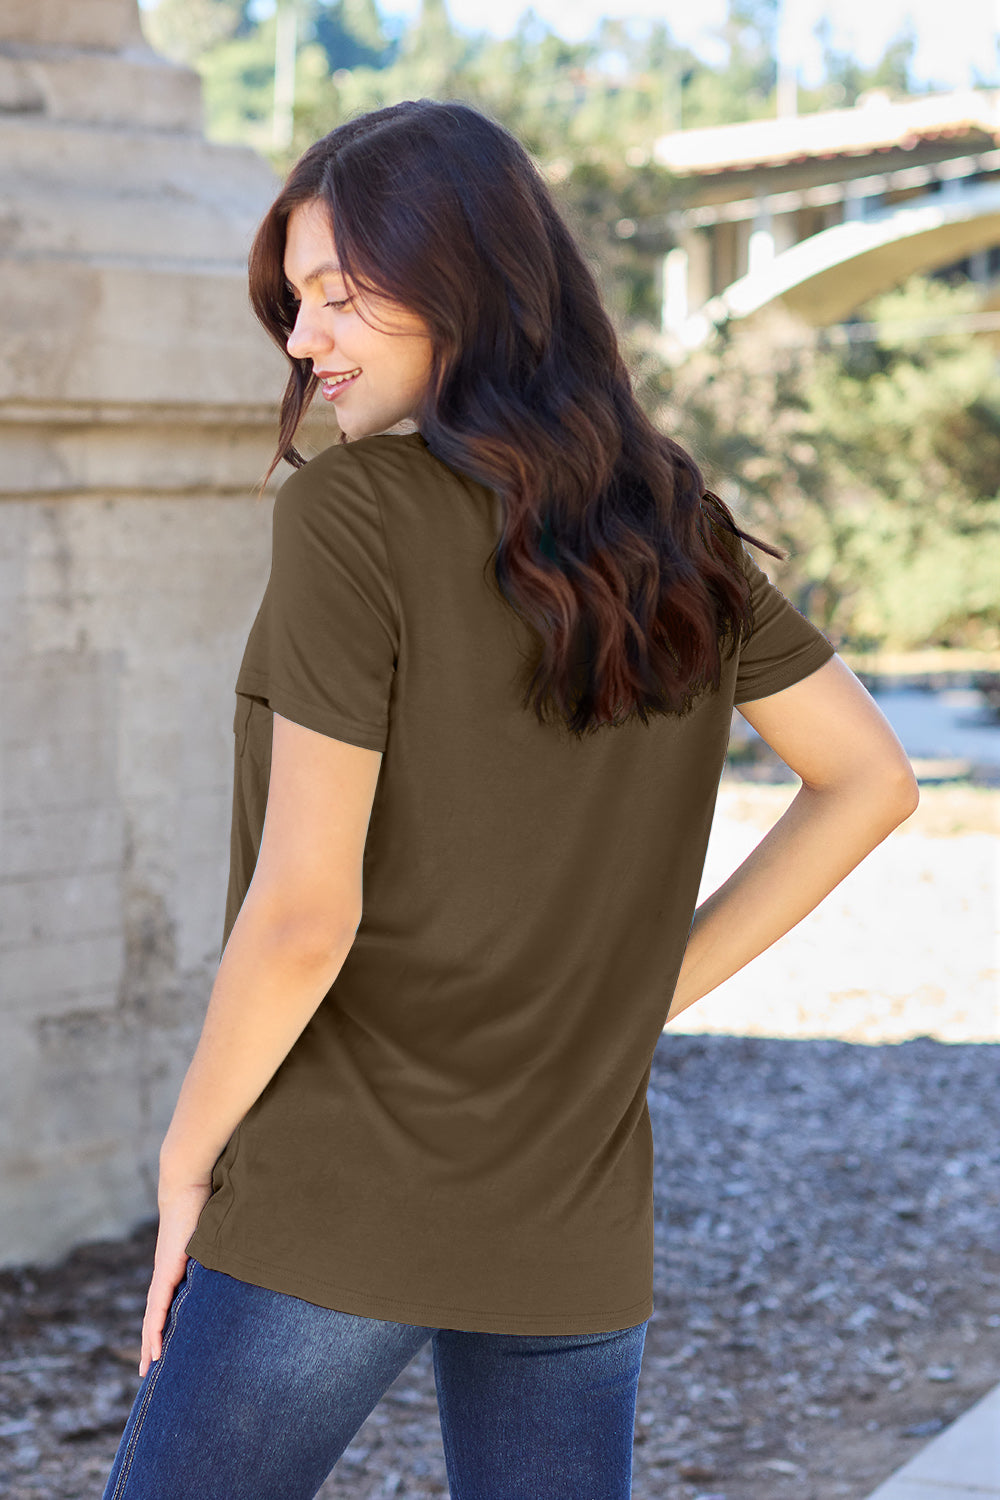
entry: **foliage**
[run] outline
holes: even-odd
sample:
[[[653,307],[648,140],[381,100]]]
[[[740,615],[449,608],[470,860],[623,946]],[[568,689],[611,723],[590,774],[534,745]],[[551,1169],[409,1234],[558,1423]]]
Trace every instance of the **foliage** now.
[[[247,0],[159,0],[142,15],[152,45],[203,72],[208,134],[224,140],[241,139],[269,153],[280,171],[287,168],[307,143],[356,113],[403,99],[423,96],[463,99],[485,110],[513,130],[537,158],[565,174],[577,163],[599,161],[608,169],[649,159],[651,140],[669,130],[765,117],[774,113],[776,84],[775,39],[778,0],[729,0],[728,17],[717,33],[727,61],[714,67],[674,40],[667,24],[603,20],[586,42],[567,43],[527,8],[510,38],[460,32],[451,24],[445,0],[423,0],[419,18],[400,35],[390,35],[374,0],[281,0],[297,8],[300,38],[294,139],[289,149],[273,153],[264,125],[273,95],[274,20],[266,5]],[[863,88],[879,85],[905,93],[914,41],[908,33],[892,43],[877,67],[865,70],[852,57],[826,49],[829,78],[821,88],[800,93],[803,111],[852,102]]]
[[[696,67],[686,95],[683,116],[684,129],[774,116],[777,78],[776,53],[777,0],[730,0],[728,15],[718,34],[729,56],[723,69]]]
[[[312,19],[313,37],[323,50],[331,74],[361,66],[380,68],[388,66],[396,56],[397,42],[387,36],[374,0],[335,0],[315,8]]]
[[[820,93],[827,101],[816,108],[854,107],[863,91],[880,88],[893,96],[903,96],[910,92],[909,78],[917,43],[917,35],[911,17],[897,36],[891,40],[883,56],[873,68],[865,69],[851,53],[836,51],[831,42],[832,24],[828,16],[824,16],[817,29],[822,50],[825,77]]]
[[[871,302],[862,312],[877,325],[877,337],[839,348],[769,347],[757,336],[724,334],[717,348],[701,350],[676,371],[650,377],[658,417],[702,462],[708,483],[733,503],[747,528],[790,551],[781,575],[781,587],[840,643],[902,649],[927,645],[1000,646],[1000,600],[996,561],[1000,553],[1000,404],[995,353],[987,342],[964,333],[927,333],[928,321],[971,311],[977,301],[974,287],[915,277],[904,286]]]
[[[709,485],[734,503],[746,526],[788,549],[780,586],[839,643],[907,647],[933,643],[1000,645],[1000,608],[994,562],[1000,551],[1000,402],[992,346],[967,335],[913,334],[906,320],[971,309],[973,289],[920,278],[871,304],[865,314],[878,323],[878,337],[838,347],[791,347],[733,323],[679,369],[667,369],[657,349],[660,237],[631,231],[662,219],[672,180],[652,159],[652,141],[670,130],[773,116],[776,106],[776,0],[732,0],[719,36],[725,61],[712,66],[675,42],[667,25],[604,20],[585,42],[567,42],[527,9],[512,36],[500,40],[454,29],[444,0],[424,0],[418,19],[400,33],[387,26],[373,0],[293,0],[299,19],[294,135],[287,150],[272,147],[275,22],[262,0],[162,0],[143,17],[152,45],[202,72],[209,135],[254,145],[283,172],[307,145],[347,118],[386,104],[421,96],[468,101],[512,130],[534,156],[600,278],[609,308],[628,342],[640,390],[650,410],[702,463]],[[916,39],[911,25],[895,37],[873,69],[831,48],[829,28],[821,29],[826,76],[816,88],[800,90],[800,111],[852,106],[867,88],[908,95]]]
[[[177,62],[195,67],[204,56],[219,45],[230,41],[249,25],[245,4],[238,0],[158,0],[156,8],[143,11],[144,30],[151,45],[159,52]]]

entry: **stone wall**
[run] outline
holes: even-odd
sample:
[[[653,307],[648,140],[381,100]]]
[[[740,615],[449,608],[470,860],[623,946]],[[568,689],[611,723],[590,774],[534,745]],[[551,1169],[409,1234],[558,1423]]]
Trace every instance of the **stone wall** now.
[[[277,186],[270,169],[250,151],[208,143],[201,134],[198,78],[154,55],[143,43],[135,0],[4,0],[0,23],[0,831],[0,1264],[51,1259],[81,1240],[122,1232],[155,1211],[155,1156],[202,1018],[219,957],[224,911],[232,769],[233,682],[268,568],[271,498],[252,493],[272,451],[284,365],[248,312],[245,261],[250,235]]]

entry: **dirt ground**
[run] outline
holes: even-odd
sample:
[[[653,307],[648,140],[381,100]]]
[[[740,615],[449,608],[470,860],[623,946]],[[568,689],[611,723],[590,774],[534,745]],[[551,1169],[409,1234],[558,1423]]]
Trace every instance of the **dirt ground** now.
[[[633,1494],[636,1500],[859,1500],[1000,1379],[1000,1163],[996,943],[1000,789],[928,787],[917,813],[806,922],[747,972],[695,1008],[701,1030],[668,1028],[657,1047],[648,1095],[657,1156],[655,1310],[647,1335],[637,1406]],[[10,1500],[98,1500],[136,1387],[138,1335],[153,1246],[152,1225],[125,1240],[82,1247],[58,1266],[0,1272],[0,1493]],[[321,1493],[324,1500],[447,1496],[429,1344],[399,1377],[353,1439]],[[791,798],[791,786],[724,783],[706,885],[721,880]]]

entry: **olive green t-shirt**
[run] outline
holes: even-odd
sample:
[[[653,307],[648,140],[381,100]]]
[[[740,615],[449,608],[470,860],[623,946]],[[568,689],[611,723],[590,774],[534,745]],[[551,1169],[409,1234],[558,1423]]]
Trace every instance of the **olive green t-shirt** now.
[[[218,1159],[208,1202],[187,1249],[204,1264],[246,1281],[352,1314],[435,1327],[520,1334],[587,1333],[635,1326],[653,1313],[653,1143],[645,1092],[693,917],[734,705],[772,694],[810,674],[834,655],[833,645],[772,586],[741,545],[753,586],[754,630],[723,666],[721,690],[702,694],[687,717],[656,715],[577,739],[560,723],[543,725],[521,702],[523,661],[536,639],[503,598],[488,562],[503,525],[498,496],[439,462],[420,434],[382,434],[324,451],[285,481],[274,503],[271,572],[236,681],[234,799],[224,947],[253,874],[266,806],[273,711],[321,733],[383,753],[363,858],[363,914],[352,948],[327,996]]]

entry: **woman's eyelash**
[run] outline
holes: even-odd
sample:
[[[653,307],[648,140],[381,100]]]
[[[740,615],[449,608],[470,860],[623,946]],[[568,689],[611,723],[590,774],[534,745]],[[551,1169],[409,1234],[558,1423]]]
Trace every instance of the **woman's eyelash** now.
[[[324,306],[332,307],[336,309],[344,307],[348,305],[352,299],[348,297],[344,299],[334,300],[326,302]],[[295,308],[299,307],[301,303],[301,299],[294,294],[289,288],[286,288],[286,297],[290,305]]]

